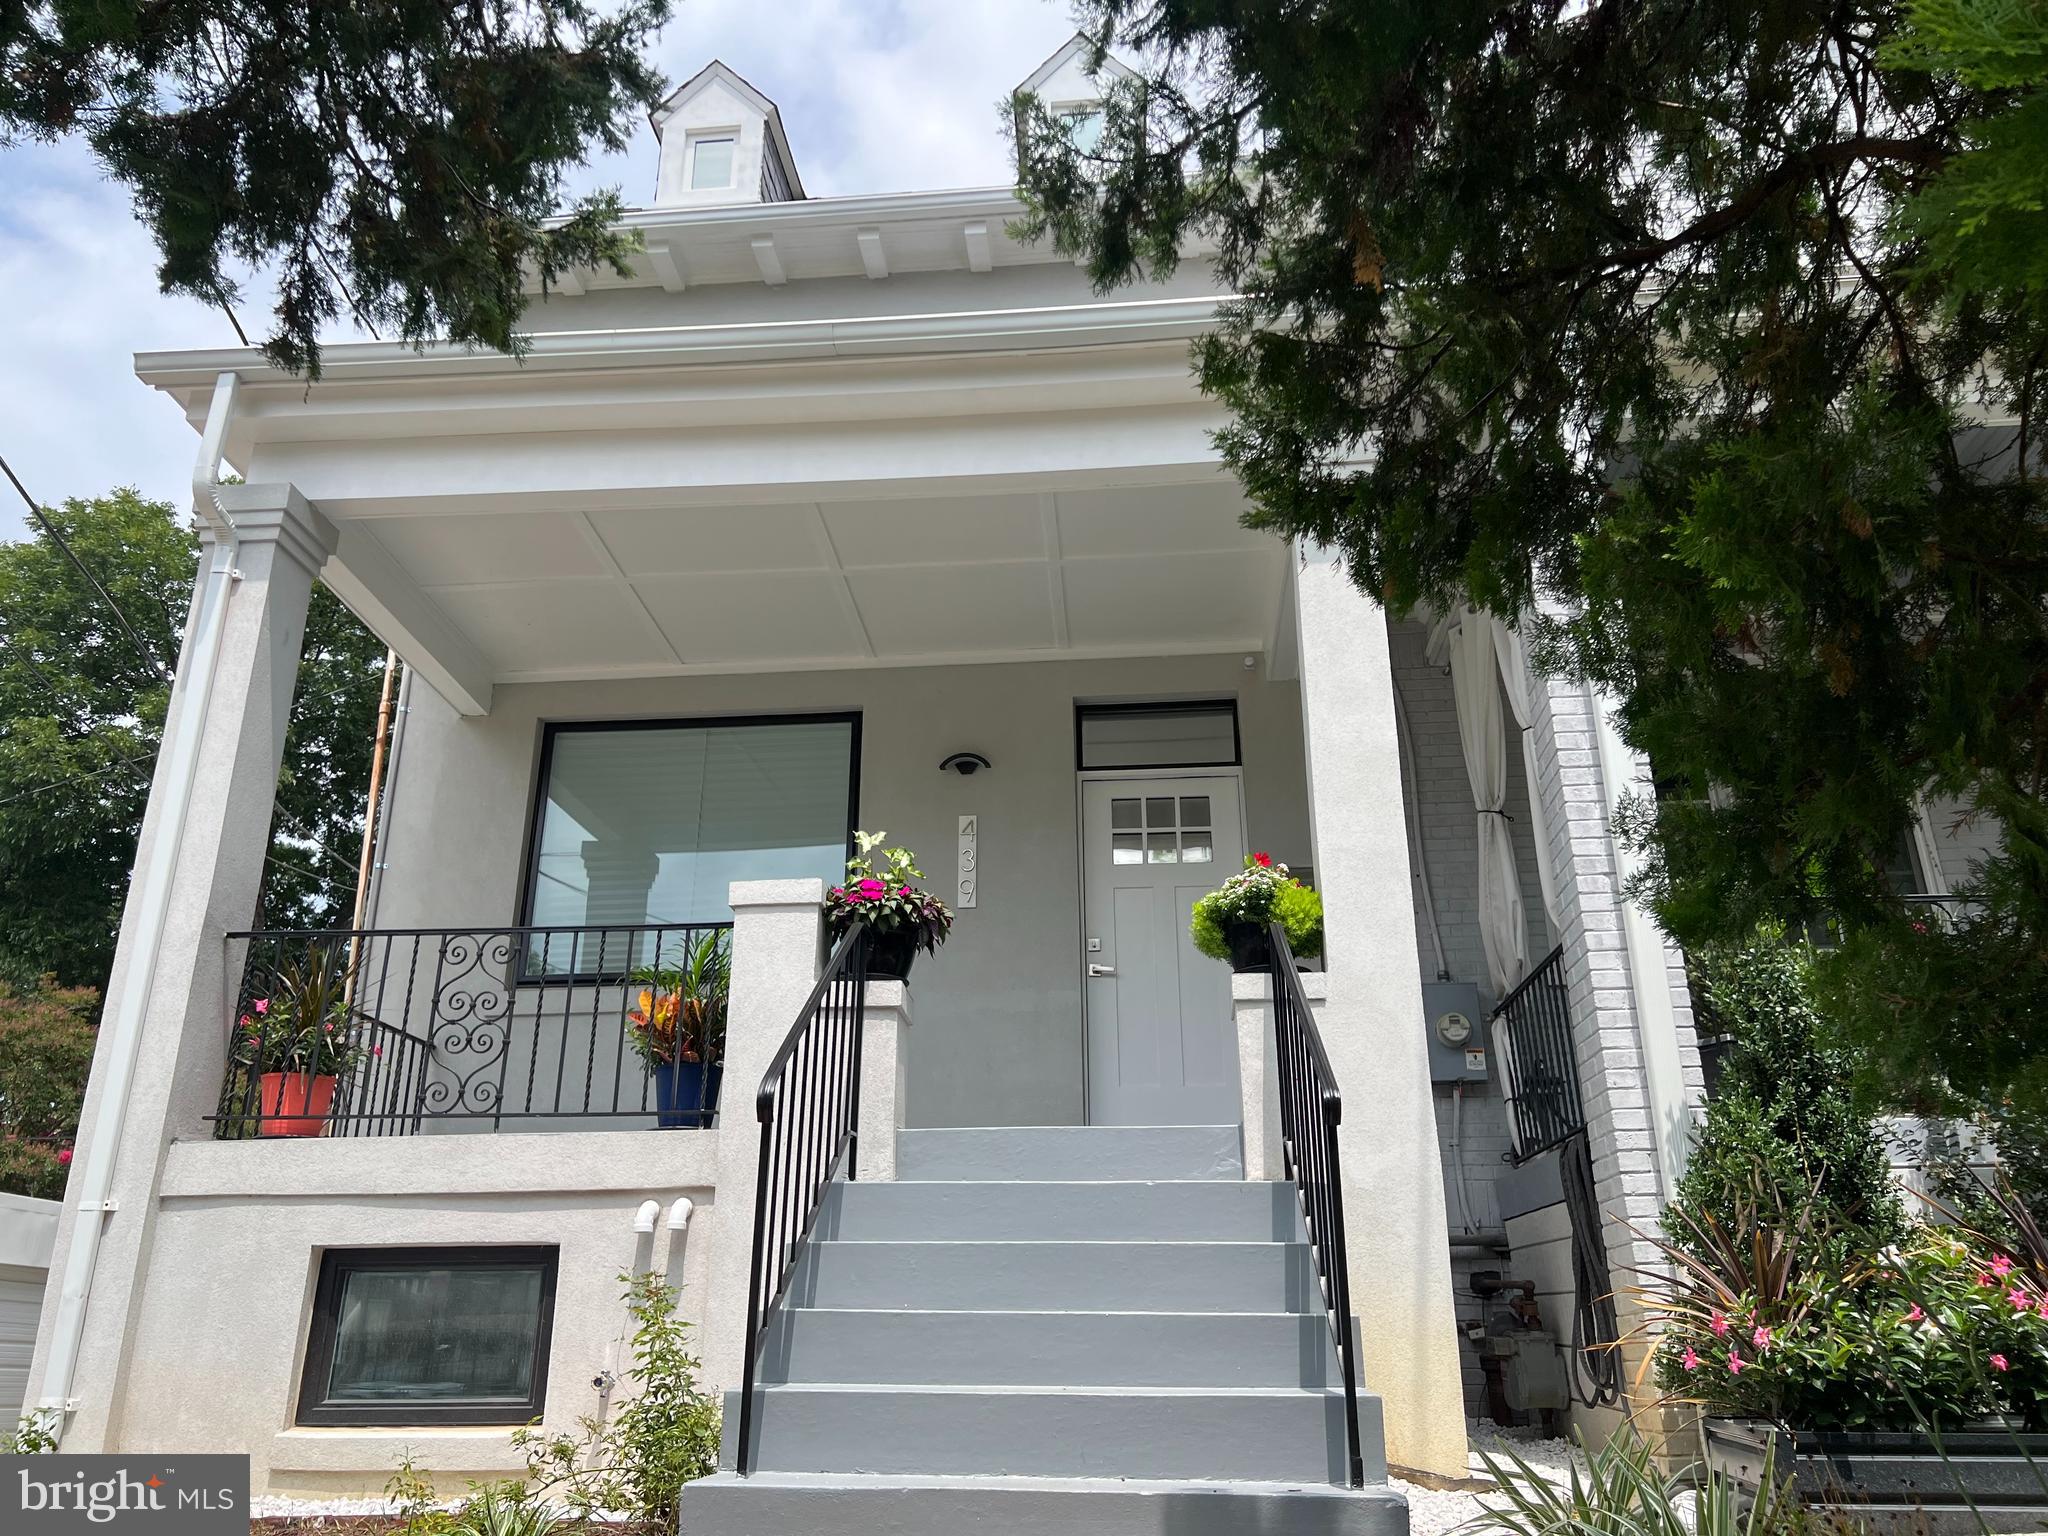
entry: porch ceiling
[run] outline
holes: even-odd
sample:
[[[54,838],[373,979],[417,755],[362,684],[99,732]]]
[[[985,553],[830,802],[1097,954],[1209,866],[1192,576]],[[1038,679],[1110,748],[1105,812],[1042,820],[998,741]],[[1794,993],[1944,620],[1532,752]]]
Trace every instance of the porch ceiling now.
[[[351,528],[406,575],[497,682],[1080,655],[1157,654],[1266,649],[1277,618],[1286,569],[1279,541],[1241,528],[1242,492],[1220,477],[1174,485],[727,505],[476,512],[353,519]]]

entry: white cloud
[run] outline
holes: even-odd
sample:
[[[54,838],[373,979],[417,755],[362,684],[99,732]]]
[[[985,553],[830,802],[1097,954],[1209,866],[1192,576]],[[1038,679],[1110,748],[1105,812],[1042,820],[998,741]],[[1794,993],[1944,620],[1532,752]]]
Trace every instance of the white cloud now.
[[[0,445],[33,493],[48,502],[132,483],[146,494],[183,504],[197,442],[174,405],[134,379],[131,354],[144,350],[233,344],[227,318],[191,300],[166,298],[157,291],[155,248],[132,214],[125,189],[104,181],[83,146],[69,142],[0,150],[0,292],[8,295],[0,342]],[[660,66],[677,82],[719,57],[779,104],[805,186],[813,196],[1001,184],[1011,178],[997,103],[1072,32],[1061,0],[684,0],[655,50]],[[577,173],[576,191],[616,184],[629,204],[648,201],[655,176],[654,140],[644,126],[628,154],[604,157]],[[238,312],[253,335],[260,335],[268,312],[254,293]],[[0,538],[22,536],[26,515],[0,507]]]

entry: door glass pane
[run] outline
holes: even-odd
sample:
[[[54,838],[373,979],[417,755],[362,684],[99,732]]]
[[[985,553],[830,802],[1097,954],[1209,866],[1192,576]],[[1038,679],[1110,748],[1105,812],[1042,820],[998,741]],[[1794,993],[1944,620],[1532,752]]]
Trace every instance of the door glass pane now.
[[[1180,862],[1190,864],[1212,862],[1213,849],[1210,832],[1203,830],[1183,833]]]
[[[1112,863],[1118,865],[1143,863],[1142,837],[1139,833],[1112,833]]]
[[[854,732],[850,720],[822,720],[758,724],[558,730],[552,738],[539,844],[530,892],[530,923],[542,927],[727,921],[727,889],[734,880],[820,877],[831,883],[844,875]],[[557,940],[546,968],[568,970],[572,945]],[[541,944],[536,940],[530,964],[541,965]]]
[[[1140,813],[1140,801],[1136,798],[1113,798],[1111,802],[1111,827],[1119,829],[1136,829],[1141,826]]]
[[[1175,803],[1172,797],[1152,797],[1145,801],[1145,823],[1148,828],[1172,828],[1176,824]]]
[[[1148,833],[1147,862],[1155,864],[1168,864],[1177,862],[1176,835],[1170,831]]]
[[[525,1402],[532,1394],[543,1276],[538,1267],[354,1268],[344,1274],[338,1299],[334,1351],[325,1396],[329,1402]]]
[[[1211,825],[1209,798],[1205,796],[1183,796],[1179,802],[1180,823],[1185,827],[1206,827]]]
[[[1238,761],[1235,705],[1230,700],[1160,709],[1085,706],[1079,716],[1080,765],[1083,769],[1231,765]]]

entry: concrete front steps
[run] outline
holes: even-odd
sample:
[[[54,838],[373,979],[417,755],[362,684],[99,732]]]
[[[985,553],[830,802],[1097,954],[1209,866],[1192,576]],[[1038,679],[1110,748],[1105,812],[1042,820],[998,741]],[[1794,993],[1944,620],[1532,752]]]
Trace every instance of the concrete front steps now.
[[[1407,1504],[1386,1486],[1378,1399],[1362,1392],[1359,1405],[1368,1487],[1347,1489],[1341,1381],[1291,1186],[1244,1182],[1236,1126],[905,1131],[898,1138],[898,1182],[835,1185],[763,1347],[755,1403],[753,1473],[722,1472],[686,1489],[681,1511],[685,1536],[948,1535],[977,1530],[1027,1536],[1193,1536],[1266,1530],[1297,1536],[1405,1536]],[[727,1465],[739,1402],[729,1393]]]

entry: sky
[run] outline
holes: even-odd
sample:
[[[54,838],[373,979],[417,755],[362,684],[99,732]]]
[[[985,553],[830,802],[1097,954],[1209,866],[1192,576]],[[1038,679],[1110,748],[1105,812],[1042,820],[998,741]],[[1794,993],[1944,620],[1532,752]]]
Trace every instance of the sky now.
[[[134,352],[236,344],[228,319],[214,309],[158,292],[154,243],[133,216],[127,189],[106,180],[88,149],[75,141],[0,147],[0,448],[36,498],[50,504],[127,485],[180,506],[187,500],[197,439],[174,404],[133,377]],[[673,84],[718,57],[778,103],[805,189],[813,196],[994,185],[1011,180],[997,104],[1074,30],[1066,0],[681,0],[653,52]],[[616,185],[629,206],[651,201],[656,167],[655,141],[643,124],[630,151],[579,168],[571,192]],[[237,311],[251,338],[260,340],[268,313],[259,276]],[[1,482],[0,540],[26,536],[27,512]]]

